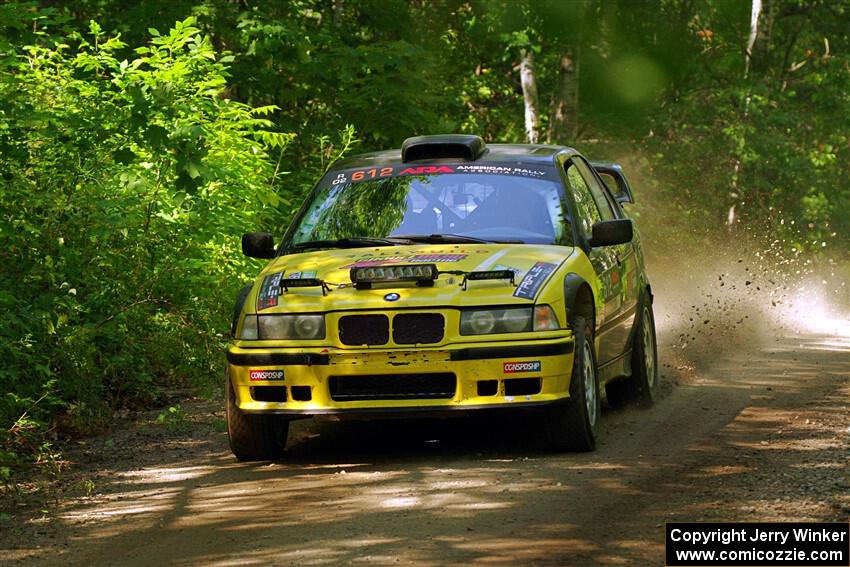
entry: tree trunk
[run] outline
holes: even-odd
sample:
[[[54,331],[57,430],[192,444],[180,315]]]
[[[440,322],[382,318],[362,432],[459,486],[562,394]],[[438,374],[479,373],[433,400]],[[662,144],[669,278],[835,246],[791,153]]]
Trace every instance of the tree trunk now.
[[[531,49],[524,49],[521,53],[520,75],[525,107],[525,126],[527,138],[529,143],[537,143],[539,136],[539,122],[538,95],[536,81],[533,68],[533,55]]]
[[[547,139],[549,143],[564,145],[569,145],[576,138],[578,113],[578,58],[573,56],[573,51],[565,47],[561,52],[559,59],[559,79],[553,99],[552,110]]]
[[[751,13],[750,28],[745,56],[745,68],[744,79],[748,77],[751,61],[754,46],[758,37],[758,24],[762,8],[762,0],[752,0],[752,8]],[[742,163],[739,155],[736,155],[734,160],[733,173],[731,181],[731,186],[730,197],[735,200],[739,200],[739,188],[738,179],[741,173],[741,169]],[[727,215],[727,229],[731,232],[734,228],[736,213],[736,205],[733,203],[729,209]],[[743,121],[747,121],[751,96],[751,92],[749,88],[744,101]],[[746,187],[740,190],[740,192],[746,191]]]
[[[750,29],[745,57],[745,78],[748,76],[753,49],[758,36],[758,23],[762,8],[762,0],[752,0],[752,7],[750,25]]]
[[[338,29],[342,26],[342,22],[344,15],[344,0],[333,0],[332,4],[333,8],[333,15],[332,24],[333,28]]]

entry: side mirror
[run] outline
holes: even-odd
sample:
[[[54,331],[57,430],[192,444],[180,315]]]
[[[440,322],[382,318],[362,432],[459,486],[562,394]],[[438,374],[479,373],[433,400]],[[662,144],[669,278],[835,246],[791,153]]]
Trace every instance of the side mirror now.
[[[631,242],[633,238],[633,227],[631,219],[618,219],[598,222],[592,226],[592,237],[590,243],[591,247],[609,246],[623,244]]]
[[[275,243],[272,235],[268,233],[252,233],[243,234],[241,243],[242,245],[242,251],[245,256],[264,259],[270,259],[275,257]]]

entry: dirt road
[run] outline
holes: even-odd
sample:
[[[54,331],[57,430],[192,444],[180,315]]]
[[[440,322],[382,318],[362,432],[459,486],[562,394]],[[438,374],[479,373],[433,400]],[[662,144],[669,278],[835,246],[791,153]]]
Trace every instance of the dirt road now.
[[[188,404],[172,428],[139,423],[78,447],[71,456],[81,463],[64,497],[40,511],[24,510],[0,537],[0,563],[47,565],[223,565],[427,564],[663,565],[663,525],[665,521],[736,520],[850,521],[850,336],[840,311],[835,324],[808,331],[794,321],[755,315],[753,309],[734,309],[729,295],[715,305],[710,293],[699,293],[702,304],[675,297],[681,281],[656,289],[664,376],[662,400],[650,411],[630,407],[604,410],[601,446],[594,453],[553,455],[535,447],[535,431],[520,417],[439,421],[390,421],[370,423],[300,422],[293,428],[290,457],[282,463],[238,464],[228,452],[219,407],[206,401]]]

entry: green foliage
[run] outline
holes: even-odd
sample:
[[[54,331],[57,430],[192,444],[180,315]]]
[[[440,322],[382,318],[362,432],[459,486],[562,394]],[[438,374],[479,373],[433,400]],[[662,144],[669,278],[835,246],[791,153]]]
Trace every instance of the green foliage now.
[[[850,129],[850,78],[848,50],[850,43],[846,28],[850,7],[846,2],[802,3],[791,0],[775,0],[766,4],[761,22],[762,32],[754,49],[751,71],[745,78],[741,50],[747,30],[746,14],[740,14],[738,26],[729,27],[729,11],[721,4],[710,3],[687,23],[692,43],[699,46],[700,69],[655,118],[655,130],[663,134],[645,141],[645,147],[666,157],[654,163],[656,173],[667,181],[667,197],[681,206],[698,212],[716,226],[726,222],[727,212],[734,205],[736,227],[773,238],[779,238],[798,248],[818,249],[850,234],[850,186],[845,175],[850,165],[847,133]]]
[[[179,429],[186,423],[186,416],[181,406],[178,404],[173,406],[169,406],[166,410],[162,412],[155,418],[154,423],[159,426],[162,426],[172,431]]]
[[[35,440],[53,416],[65,414],[60,426],[88,425],[112,414],[109,408],[142,406],[157,401],[162,386],[207,381],[220,373],[222,337],[235,291],[253,270],[238,251],[238,236],[248,227],[281,224],[275,209],[290,195],[279,188],[280,156],[294,136],[277,132],[268,117],[275,107],[255,108],[226,98],[227,67],[190,17],[161,35],[153,29],[149,44],[130,51],[118,36],[109,36],[93,21],[85,34],[75,33],[53,40],[44,35],[3,60],[0,76],[0,168],[4,180],[0,194],[0,262],[11,268],[0,271],[0,304],[6,315],[0,325],[0,384],[0,445],[56,463],[55,454]]]

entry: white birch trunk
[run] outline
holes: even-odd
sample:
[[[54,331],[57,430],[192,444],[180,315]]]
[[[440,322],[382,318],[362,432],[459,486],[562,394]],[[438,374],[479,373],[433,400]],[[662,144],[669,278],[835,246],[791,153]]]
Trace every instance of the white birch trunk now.
[[[539,118],[537,86],[533,68],[533,55],[531,50],[527,49],[521,51],[520,77],[524,100],[525,114],[525,126],[527,138],[529,143],[537,143],[539,138]]]
[[[750,25],[750,29],[745,57],[745,78],[748,76],[752,54],[752,51],[758,36],[758,24],[762,8],[762,0],[752,0],[752,7]]]

